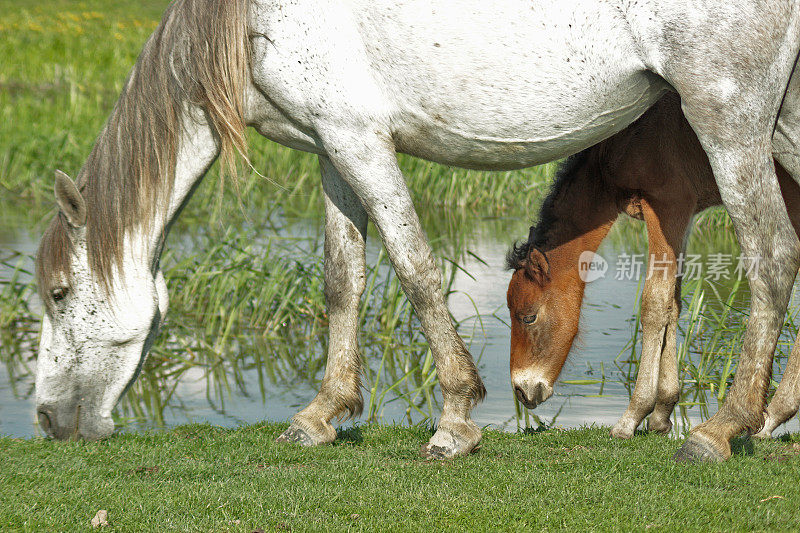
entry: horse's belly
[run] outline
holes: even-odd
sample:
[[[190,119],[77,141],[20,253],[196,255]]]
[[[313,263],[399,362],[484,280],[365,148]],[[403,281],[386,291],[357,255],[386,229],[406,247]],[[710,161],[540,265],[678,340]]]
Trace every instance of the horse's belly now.
[[[582,98],[564,99],[560,105],[552,104],[545,108],[538,108],[531,102],[531,111],[523,115],[512,116],[501,111],[490,112],[465,106],[460,114],[446,111],[422,113],[410,109],[396,115],[394,137],[396,147],[398,151],[443,164],[477,169],[498,170],[522,168],[555,160],[587,148],[622,130],[644,113],[668,88],[658,77],[643,74],[632,78],[627,84],[617,85],[614,90],[601,97],[594,94]]]

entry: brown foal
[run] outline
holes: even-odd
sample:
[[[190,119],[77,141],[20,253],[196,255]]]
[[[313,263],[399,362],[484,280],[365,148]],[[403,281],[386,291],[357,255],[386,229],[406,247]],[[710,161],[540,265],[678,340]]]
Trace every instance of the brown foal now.
[[[707,156],[683,115],[677,95],[668,95],[630,127],[609,139],[568,159],[561,167],[552,190],[540,209],[539,222],[532,228],[527,242],[509,252],[508,265],[514,272],[506,295],[511,316],[511,377],[516,396],[529,409],[548,399],[576,336],[585,284],[580,274],[579,259],[585,251],[595,252],[622,211],[646,222],[650,258],[659,261],[659,268],[645,282],[641,303],[642,351],[636,385],[628,408],[611,432],[614,437],[629,438],[646,416],[650,415],[648,429],[666,434],[673,427],[670,418],[680,392],[677,364],[676,333],[681,301],[678,262],[693,215],[707,208],[722,203]],[[770,437],[773,430],[796,413],[800,404],[800,348],[796,343],[777,393],[768,407],[765,426],[757,436]],[[787,172],[776,163],[778,178],[792,224],[800,236],[800,188]]]

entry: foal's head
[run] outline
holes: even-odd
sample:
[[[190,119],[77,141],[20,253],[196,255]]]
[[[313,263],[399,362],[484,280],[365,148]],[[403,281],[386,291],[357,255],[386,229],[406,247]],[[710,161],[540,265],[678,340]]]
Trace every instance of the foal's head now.
[[[537,225],[532,227],[527,242],[513,248],[508,257],[508,267],[514,272],[508,288],[507,301],[511,317],[511,350],[510,365],[512,385],[518,400],[531,409],[549,398],[576,336],[585,283],[581,277],[580,262],[585,251],[595,252],[619,213],[619,191],[603,182],[598,167],[597,151],[591,149],[568,159],[562,166],[556,178],[552,191],[542,205]]]
[[[517,399],[530,409],[552,396],[555,382],[566,360],[578,330],[578,321],[583,290],[576,263],[574,273],[563,261],[565,257],[559,257],[559,252],[548,254],[531,245],[517,251],[516,261],[510,264],[515,270],[508,288],[507,301],[511,317],[511,354],[510,365],[512,385]]]

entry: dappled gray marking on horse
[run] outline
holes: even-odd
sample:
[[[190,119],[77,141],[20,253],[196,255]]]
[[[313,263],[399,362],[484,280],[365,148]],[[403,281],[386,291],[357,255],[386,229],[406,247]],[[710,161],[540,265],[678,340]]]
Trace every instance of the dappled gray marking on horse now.
[[[154,273],[167,225],[228,138],[244,122],[274,141],[316,154],[329,163],[326,209],[334,211],[327,220],[344,231],[326,231],[326,263],[344,259],[341,271],[360,276],[362,248],[354,234],[364,214],[376,224],[395,271],[420,320],[436,364],[444,403],[437,430],[422,452],[426,457],[450,457],[474,451],[482,435],[469,414],[485,392],[470,354],[453,327],[441,287],[441,278],[397,163],[396,152],[470,168],[515,169],[555,160],[593,145],[629,125],[668,91],[676,90],[683,98],[684,110],[708,154],[748,254],[768,245],[766,281],[754,287],[759,301],[743,357],[756,381],[733,386],[731,407],[721,409],[723,423],[694,433],[707,456],[726,457],[731,433],[756,424],[763,410],[747,391],[760,390],[765,377],[758,367],[777,335],[775,316],[783,312],[795,247],[784,245],[795,237],[784,213],[753,220],[747,213],[762,212],[780,198],[768,148],[772,130],[800,42],[800,0],[711,2],[698,6],[688,0],[649,0],[633,3],[616,0],[535,1],[353,0],[344,4],[333,0],[178,0],[157,33],[167,35],[186,10],[198,13],[197,24],[177,25],[185,38],[155,55],[146,53],[136,69],[174,57],[208,64],[209,71],[177,68],[178,80],[225,97],[182,100],[167,87],[144,83],[137,98],[166,100],[183,120],[176,144],[160,154],[178,152],[169,209],[123,233],[121,254],[108,291],[101,290],[102,255],[86,253],[85,230],[61,225],[74,249],[67,256],[73,272],[67,296],[47,307],[52,333],[43,337],[43,358],[65,351],[82,354],[72,367],[48,366],[53,372],[37,379],[49,402],[58,406],[81,405],[81,425],[100,402],[104,417],[145,354],[153,319],[163,304]],[[286,437],[314,444],[329,442],[336,435],[330,420],[358,404],[352,393],[356,370],[351,302],[361,296],[358,282],[331,293],[342,319],[332,326],[325,381],[318,397],[296,417]],[[170,165],[155,168],[147,154],[132,162],[102,140],[109,160],[143,168],[157,180],[173,180]],[[250,35],[249,83],[220,86],[227,70],[239,73],[245,54],[242,34]],[[110,200],[86,196],[87,218],[140,215],[103,208]],[[137,138],[166,138],[170,125],[156,119],[138,129],[123,129]],[[75,398],[72,383],[82,380],[103,395],[102,403],[88,395]],[[93,304],[107,324],[82,311]],[[114,189],[103,176],[92,176],[99,186]],[[88,333],[89,345],[68,332]],[[218,102],[225,103],[222,121],[215,110]],[[128,315],[116,311],[130,305],[138,310]],[[241,111],[226,104],[244,101]],[[43,245],[43,253],[64,251]],[[347,209],[357,200],[364,209]],[[123,350],[125,365],[116,365]]]
[[[512,319],[511,365],[513,385],[521,402],[532,409],[550,396],[573,344],[572,339],[560,344],[556,331],[566,328],[577,332],[585,280],[579,273],[582,253],[595,252],[620,212],[646,221],[650,261],[658,261],[659,270],[647,269],[640,310],[642,349],[635,387],[628,408],[610,433],[617,438],[629,438],[648,414],[648,430],[666,433],[673,427],[670,417],[679,397],[676,333],[681,304],[678,259],[683,251],[693,214],[722,203],[708,159],[681,111],[678,95],[667,95],[632,126],[611,138],[570,158],[560,166],[550,194],[540,208],[538,219],[525,242],[513,246],[508,255],[508,267],[515,272],[509,285],[508,302]],[[768,436],[773,429],[796,414],[800,403],[800,344],[796,344],[779,389],[767,410],[767,420],[762,436]],[[780,165],[778,178],[795,230],[800,231],[800,187]],[[779,119],[783,131],[794,131],[785,121],[784,112],[792,112],[785,106]],[[542,265],[547,265],[547,277],[540,275]],[[547,305],[555,299],[560,305]]]

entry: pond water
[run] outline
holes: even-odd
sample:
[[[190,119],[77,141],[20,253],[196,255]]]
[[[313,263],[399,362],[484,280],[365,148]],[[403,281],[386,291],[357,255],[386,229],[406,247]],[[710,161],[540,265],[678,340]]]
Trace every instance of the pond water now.
[[[265,420],[286,421],[313,398],[323,373],[322,359],[323,347],[293,343],[288,351],[297,355],[300,364],[282,363],[272,369],[273,343],[256,349],[246,339],[257,334],[242,330],[232,350],[260,352],[232,362],[221,356],[221,361],[148,368],[118,410],[117,418],[124,431],[173,426],[189,422],[205,422],[226,427]],[[504,267],[505,255],[511,242],[527,233],[527,224],[518,217],[505,218],[469,216],[448,222],[446,213],[425,222],[427,233],[435,237],[437,254],[459,264],[448,269],[450,281],[449,306],[476,359],[489,395],[474,411],[474,419],[480,425],[514,431],[526,424],[526,416],[519,414],[510,388],[508,314],[504,299],[510,273]],[[630,350],[636,329],[636,304],[641,282],[635,279],[615,279],[613,268],[621,254],[642,247],[641,229],[637,227],[607,240],[599,252],[613,266],[605,277],[588,285],[582,312],[580,334],[558,383],[553,398],[530,413],[527,423],[574,427],[590,424],[612,425],[626,408],[635,375],[637,350]],[[6,333],[0,357],[0,434],[18,437],[41,435],[34,421],[34,390],[36,321],[21,321],[9,326],[26,330]],[[436,416],[437,387],[426,410],[421,400],[414,409],[393,391],[383,394],[397,376],[377,361],[381,354],[371,349],[364,404],[370,406],[370,384],[383,375],[374,391],[381,396],[374,417],[383,422],[417,422],[426,415]],[[27,223],[10,217],[1,222],[0,243],[4,265],[0,266],[0,282],[8,283],[18,265],[29,273],[38,235],[22,229]],[[292,246],[280,248],[282,254],[312,257],[318,264],[322,234],[319,219],[281,220],[277,235]],[[676,436],[717,410],[714,393],[706,394],[687,380],[685,395],[674,416]],[[213,237],[182,225],[170,238],[172,262],[178,265],[180,256],[217,244]],[[195,325],[200,328],[203,319],[186,315],[168,324],[166,347],[154,358],[179,359],[187,340],[178,338]],[[368,264],[378,264],[376,277],[389,279],[389,271],[374,234],[368,244]],[[458,229],[458,244],[446,243],[452,231],[436,230],[449,225]],[[257,230],[254,239],[267,248],[274,241]],[[779,431],[798,431],[796,418]],[[402,335],[419,343],[419,334]],[[237,276],[237,272],[219,272],[218,276]],[[425,359],[424,345],[416,357]],[[172,291],[176,291],[174,279],[168,281]],[[781,350],[788,352],[788,336]],[[354,423],[365,423],[365,415]],[[410,385],[405,394],[414,394]],[[31,302],[34,315],[38,307]],[[179,321],[184,329],[176,330]]]

